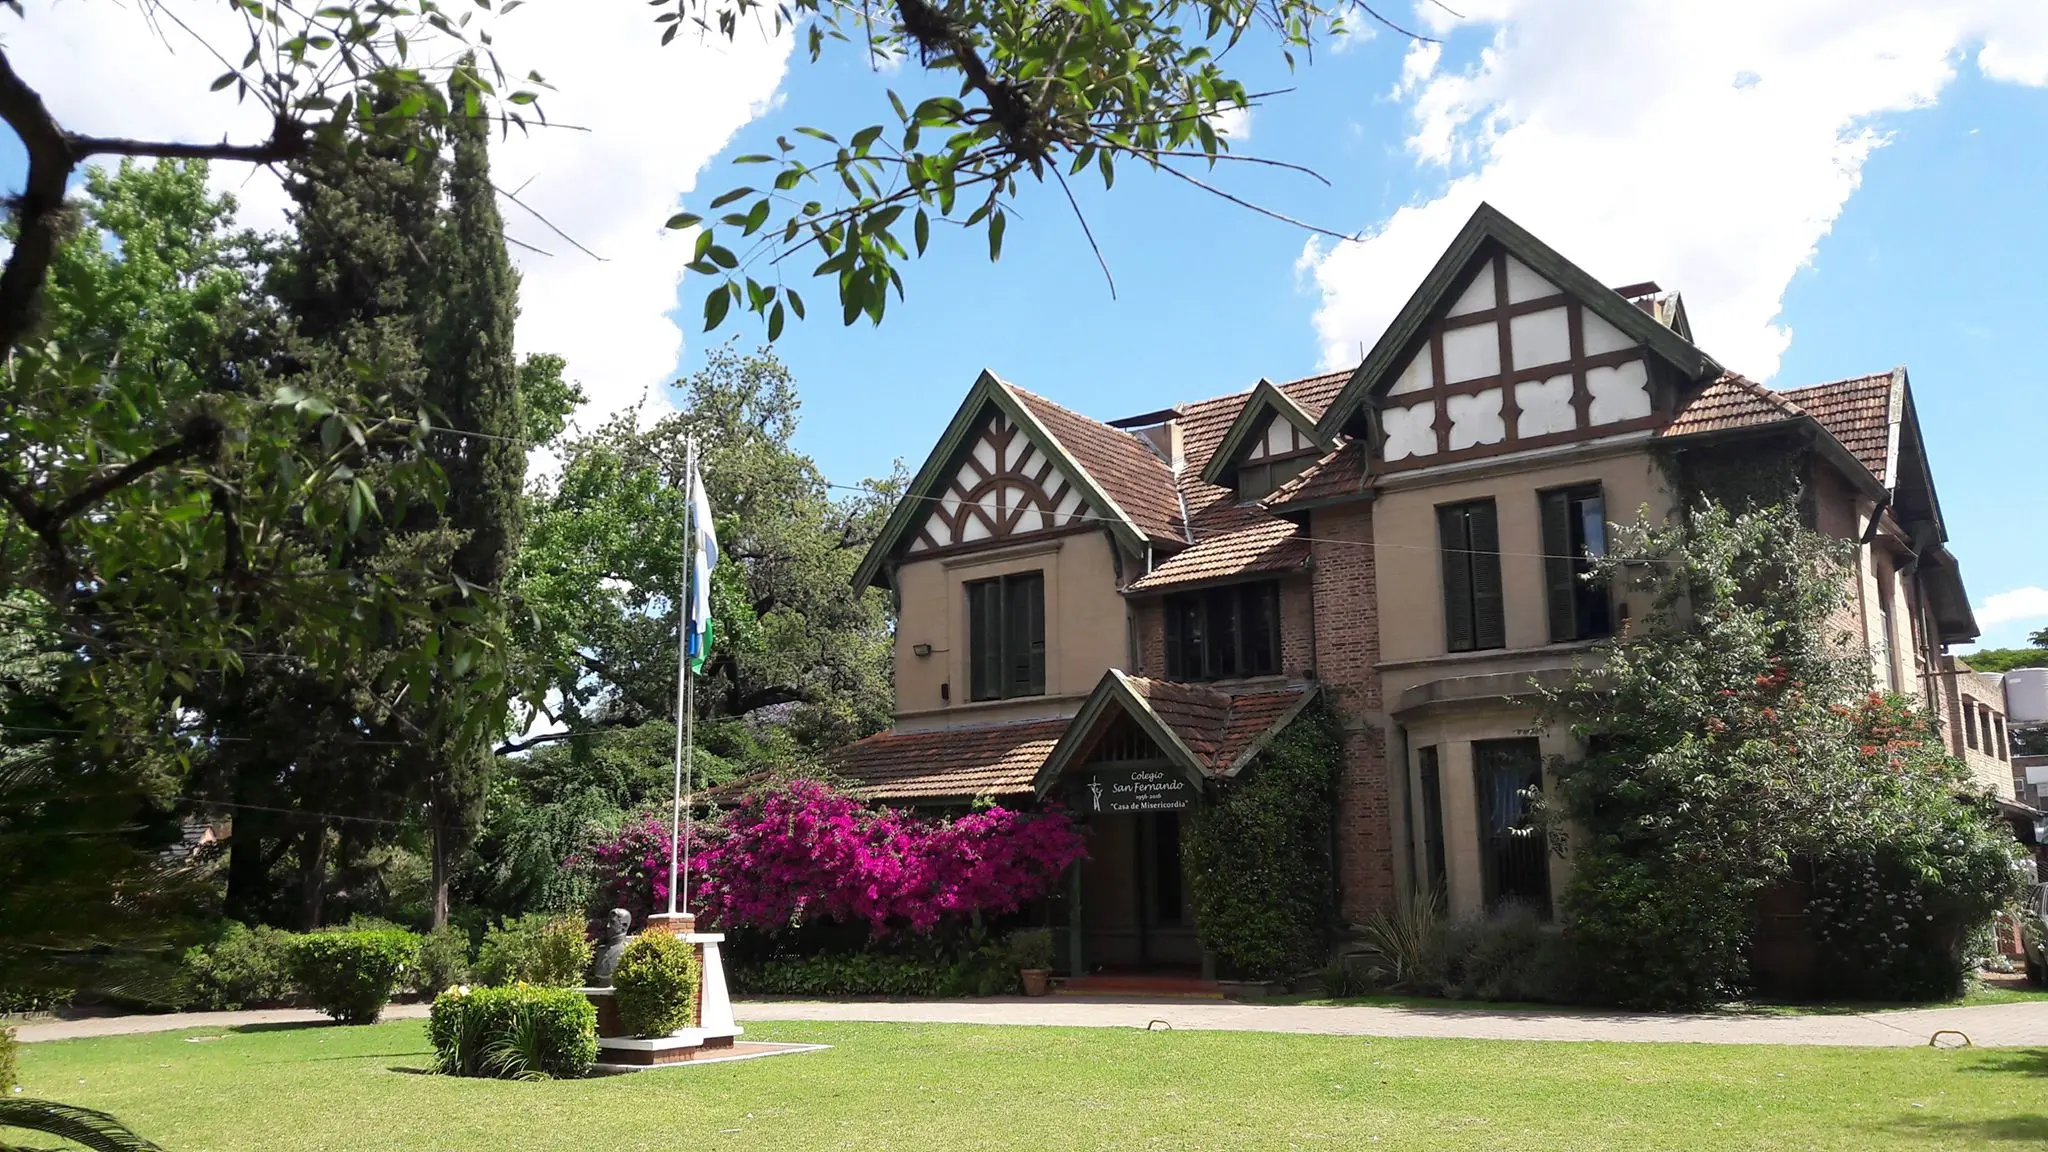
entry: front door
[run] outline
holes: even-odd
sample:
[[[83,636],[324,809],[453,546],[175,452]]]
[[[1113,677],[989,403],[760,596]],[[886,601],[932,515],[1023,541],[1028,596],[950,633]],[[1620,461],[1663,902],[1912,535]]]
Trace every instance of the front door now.
[[[1088,819],[1089,857],[1079,866],[1077,889],[1081,972],[1199,969],[1201,953],[1180,858],[1184,813],[1178,810],[1094,815]]]

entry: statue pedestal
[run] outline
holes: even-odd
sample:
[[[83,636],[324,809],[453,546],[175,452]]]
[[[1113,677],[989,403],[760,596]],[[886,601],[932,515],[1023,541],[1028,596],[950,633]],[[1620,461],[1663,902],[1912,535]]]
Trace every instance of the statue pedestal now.
[[[643,1038],[628,1035],[619,1021],[612,988],[581,988],[597,1009],[599,1045],[598,1066],[599,1070],[627,1070],[689,1061],[701,1054],[730,1048],[743,1031],[734,1020],[719,947],[724,938],[722,934],[684,931],[675,934],[696,947],[701,969],[693,1024],[663,1037]],[[664,930],[650,924],[650,930]]]

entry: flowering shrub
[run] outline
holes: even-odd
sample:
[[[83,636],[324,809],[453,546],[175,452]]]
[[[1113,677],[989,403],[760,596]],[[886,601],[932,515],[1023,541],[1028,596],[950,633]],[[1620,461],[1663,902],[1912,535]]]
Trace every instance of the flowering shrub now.
[[[871,809],[817,781],[793,780],[755,794],[703,833],[692,851],[693,900],[708,923],[724,928],[746,928],[770,935],[810,920],[864,925],[875,938],[906,932],[922,934],[971,919],[1008,913],[1050,892],[1066,868],[1084,855],[1081,834],[1061,812],[1023,813],[996,807],[951,819],[924,818],[891,809]],[[667,902],[670,841],[666,822],[651,816],[635,822],[591,853],[607,906],[628,907],[639,917]]]

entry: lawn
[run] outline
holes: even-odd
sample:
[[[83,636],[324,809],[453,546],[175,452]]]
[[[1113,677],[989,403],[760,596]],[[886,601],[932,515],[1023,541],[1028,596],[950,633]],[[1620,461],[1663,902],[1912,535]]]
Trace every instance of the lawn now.
[[[2048,1049],[1949,1051],[1375,1039],[1217,1032],[788,1023],[749,1026],[753,1038],[834,1044],[828,1051],[584,1081],[528,1084],[449,1079],[422,1074],[430,1055],[418,1020],[358,1028],[304,1027],[225,1033],[216,1030],[33,1044],[22,1053],[26,1092],[112,1111],[173,1152],[512,1149],[630,1152],[641,1149],[1067,1149],[1350,1148],[1731,1149],[2042,1146],[2048,1143]]]

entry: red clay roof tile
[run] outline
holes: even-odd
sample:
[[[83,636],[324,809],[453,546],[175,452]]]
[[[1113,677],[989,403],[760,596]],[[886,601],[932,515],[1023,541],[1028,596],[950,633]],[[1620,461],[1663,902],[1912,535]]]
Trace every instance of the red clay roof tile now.
[[[1888,454],[1890,444],[1893,374],[1888,372],[1788,390],[1781,394],[1815,419],[1882,483],[1890,483]]]
[[[1277,511],[1361,493],[1365,490],[1369,475],[1365,442],[1354,439],[1327,454],[1297,477],[1276,489],[1264,502],[1267,508]]]
[[[1299,703],[1312,687],[1304,684],[1257,691],[1231,693],[1215,687],[1128,676],[1125,680],[1167,726],[1171,727],[1207,771],[1218,774],[1229,769],[1238,757],[1264,736]]]
[[[867,800],[941,799],[1029,794],[1033,777],[1069,725],[1069,719],[1059,719],[906,732],[884,732],[828,753],[825,766],[848,782],[853,794]]]
[[[1681,407],[1672,421],[1657,433],[1666,438],[1765,425],[1798,419],[1806,414],[1782,395],[1730,372],[1703,388]]]
[[[1080,414],[1036,394],[1011,386],[1011,391],[1149,539],[1169,541],[1184,541],[1179,499],[1172,470],[1137,437]]]

